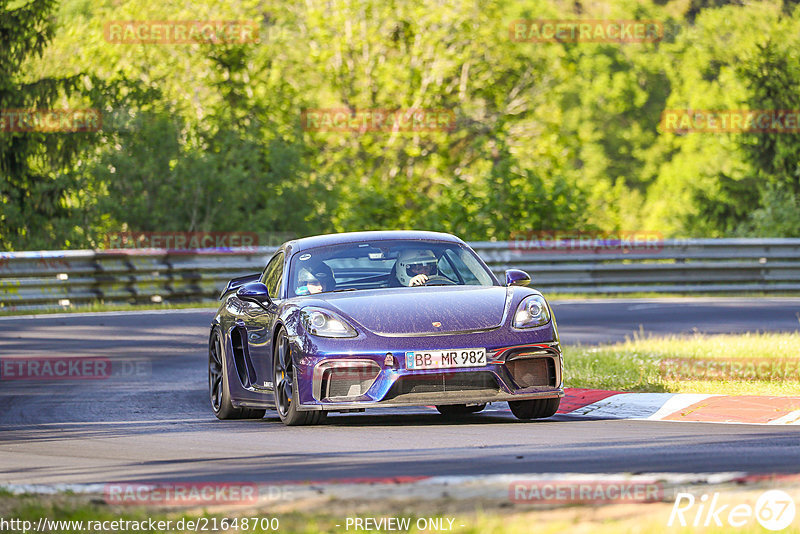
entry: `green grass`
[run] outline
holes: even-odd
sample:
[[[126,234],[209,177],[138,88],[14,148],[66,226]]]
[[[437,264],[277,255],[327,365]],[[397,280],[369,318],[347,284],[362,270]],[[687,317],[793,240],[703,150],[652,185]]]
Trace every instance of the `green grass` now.
[[[621,343],[597,346],[568,346],[564,348],[565,382],[567,387],[590,388],[645,392],[705,393],[742,395],[800,395],[800,332],[788,333],[753,333],[737,335],[701,335],[653,337],[636,336]],[[750,366],[754,361],[762,366]]]

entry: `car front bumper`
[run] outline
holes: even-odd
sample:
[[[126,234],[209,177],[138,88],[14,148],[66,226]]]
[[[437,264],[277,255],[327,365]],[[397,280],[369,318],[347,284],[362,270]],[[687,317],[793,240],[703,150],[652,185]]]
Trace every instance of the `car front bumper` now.
[[[298,364],[298,376],[300,381],[298,409],[336,411],[383,407],[461,404],[478,404],[494,402],[558,398],[564,396],[562,377],[563,359],[558,341],[549,341],[487,347],[487,364],[479,367],[416,370],[406,369],[402,350],[386,351],[352,351],[339,355],[323,352],[301,358]]]

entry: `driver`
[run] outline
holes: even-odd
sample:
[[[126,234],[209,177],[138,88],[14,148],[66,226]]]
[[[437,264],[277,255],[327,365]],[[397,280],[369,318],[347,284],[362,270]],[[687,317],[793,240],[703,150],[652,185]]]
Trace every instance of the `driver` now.
[[[331,291],[335,285],[332,269],[322,261],[315,265],[310,265],[302,267],[298,273],[298,284],[295,293],[298,295],[304,295],[320,293],[326,291]]]
[[[403,286],[418,286],[423,285],[428,281],[429,277],[437,275],[437,267],[438,261],[435,255],[432,251],[423,249],[409,249],[400,253],[396,267],[396,274],[399,281]]]

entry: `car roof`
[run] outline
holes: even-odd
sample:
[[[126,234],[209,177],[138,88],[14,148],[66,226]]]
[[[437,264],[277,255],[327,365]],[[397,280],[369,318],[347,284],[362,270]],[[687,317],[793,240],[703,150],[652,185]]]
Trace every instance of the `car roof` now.
[[[304,250],[325,246],[349,243],[388,240],[405,240],[436,241],[458,243],[464,243],[460,238],[450,234],[437,232],[408,230],[391,230],[389,231],[367,231],[320,235],[302,238],[285,243],[282,248],[291,254]]]

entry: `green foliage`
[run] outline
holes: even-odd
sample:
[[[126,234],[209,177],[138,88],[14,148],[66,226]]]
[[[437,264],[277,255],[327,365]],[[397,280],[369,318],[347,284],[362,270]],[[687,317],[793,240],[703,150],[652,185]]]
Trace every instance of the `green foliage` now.
[[[83,162],[81,157],[95,147],[103,146],[103,136],[93,126],[78,127],[78,131],[53,132],[19,125],[16,113],[34,110],[95,110],[96,114],[124,103],[135,105],[153,97],[153,93],[121,76],[105,81],[87,70],[67,75],[56,74],[33,77],[26,75],[25,68],[34,58],[43,56],[47,44],[54,35],[52,15],[55,5],[54,0],[34,0],[13,5],[0,0],[0,66],[0,106],[5,120],[0,136],[0,250],[64,247],[85,245],[81,223],[85,221],[92,225],[101,214],[82,215],[81,198],[85,193],[79,170]]]
[[[785,186],[768,184],[761,198],[761,207],[753,211],[747,221],[740,226],[739,230],[743,235],[765,237],[781,236],[786,237],[800,237],[800,197]]]
[[[75,92],[85,87],[90,82],[83,76],[59,77],[47,77],[29,81],[20,76],[21,66],[32,57],[41,56],[48,41],[52,38],[53,30],[49,17],[54,5],[55,0],[36,0],[23,5],[11,6],[6,1],[0,2],[0,75],[0,109],[6,111],[3,130],[0,134],[0,232],[0,250],[48,242],[46,237],[56,237],[57,230],[53,221],[65,217],[64,197],[70,186],[69,180],[61,174],[69,167],[85,136],[79,134],[66,136],[34,132],[14,132],[14,125],[5,126],[5,121],[14,120],[10,110],[47,108],[56,102],[61,94]]]
[[[759,183],[761,192],[760,205],[741,226],[749,235],[800,237],[800,145],[795,136],[778,133],[766,133],[750,139],[743,139],[742,146],[745,157],[749,162]],[[800,110],[800,66],[798,62],[797,49],[800,39],[791,33],[800,28],[800,24],[781,22],[776,32],[754,50],[750,61],[743,63],[741,67],[742,76],[747,80],[750,91],[750,105],[755,109]]]
[[[795,234],[774,233],[781,227],[768,222],[763,210],[776,213],[767,203],[769,184],[790,185],[797,182],[798,146],[797,133],[700,133],[678,134],[665,133],[659,138],[657,151],[666,156],[648,193],[648,203],[652,208],[649,225],[662,221],[667,232],[711,237],[742,234],[779,236]],[[747,5],[733,5],[697,10],[692,24],[682,28],[674,41],[665,44],[664,52],[669,59],[666,70],[673,87],[665,109],[798,110],[800,106],[797,90],[799,11],[787,15],[786,7],[773,1]]]
[[[800,109],[800,10],[786,2],[745,3],[717,1],[514,2],[464,0],[421,5],[410,0],[348,0],[329,3],[249,0],[233,3],[160,2],[141,0],[41,0],[13,3],[0,0],[3,46],[0,55],[0,108],[96,107],[105,113],[102,131],[73,133],[0,132],[0,249],[102,246],[105,233],[119,231],[286,231],[297,235],[378,228],[421,228],[453,232],[467,239],[507,239],[515,233],[539,230],[652,230],[668,235],[798,235],[797,200],[800,193],[800,147],[794,134],[678,134],[657,129],[665,109]],[[513,19],[637,19],[662,21],[666,31],[661,43],[518,43],[508,36]],[[119,44],[105,40],[103,29],[108,21],[255,20],[261,32],[257,43]],[[332,132],[303,130],[302,111],[326,108],[361,110],[445,109],[456,114],[455,129],[429,132]]]

